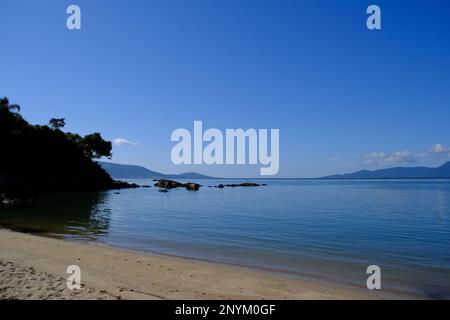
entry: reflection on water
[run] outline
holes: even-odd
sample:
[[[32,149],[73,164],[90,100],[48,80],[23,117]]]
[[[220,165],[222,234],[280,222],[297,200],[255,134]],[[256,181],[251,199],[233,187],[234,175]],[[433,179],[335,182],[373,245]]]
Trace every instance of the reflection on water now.
[[[205,186],[198,192],[174,189],[165,194],[157,192],[156,188],[121,190],[119,194],[112,192],[56,195],[39,197],[34,207],[0,212],[0,225],[36,233],[47,232],[53,235],[93,241],[146,252],[155,252],[274,270],[297,276],[319,277],[353,284],[365,289],[367,266],[374,264],[381,266],[383,288],[399,289],[435,298],[450,298],[450,181],[341,181],[319,180],[267,180],[268,187],[252,188],[207,188],[224,181],[199,181]],[[153,184],[143,180],[138,184]]]
[[[111,210],[106,204],[110,195],[109,191],[99,193],[82,193],[66,194],[44,195],[38,196],[30,207],[1,211],[0,214],[0,224],[11,229],[18,231],[34,233],[46,233],[55,236],[67,236],[83,240],[97,240],[99,236],[107,234],[109,227]]]

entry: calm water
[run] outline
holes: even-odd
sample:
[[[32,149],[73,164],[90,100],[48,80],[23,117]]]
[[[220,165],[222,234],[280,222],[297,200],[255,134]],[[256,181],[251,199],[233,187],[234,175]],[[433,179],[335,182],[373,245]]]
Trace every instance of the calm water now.
[[[91,194],[52,195],[39,198],[34,208],[0,212],[0,225],[36,233],[44,232],[59,236],[99,242],[141,251],[162,253],[273,270],[294,275],[336,280],[365,288],[367,266],[374,264],[382,268],[382,284],[384,288],[394,288],[421,294],[431,298],[450,298],[450,181],[339,181],[319,180],[264,181],[270,186],[257,188],[233,188],[219,189],[206,187],[221,181],[205,180],[199,182],[205,186],[199,192],[173,190],[165,194],[153,188]],[[139,184],[152,184],[151,181],[139,180]]]

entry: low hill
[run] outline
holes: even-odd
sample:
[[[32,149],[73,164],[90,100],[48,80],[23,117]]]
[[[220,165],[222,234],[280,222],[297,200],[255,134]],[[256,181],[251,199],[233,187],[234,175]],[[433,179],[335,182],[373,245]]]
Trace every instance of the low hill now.
[[[108,162],[98,162],[103,169],[111,175],[115,179],[212,179],[212,177],[193,172],[189,173],[177,174],[165,174],[150,170],[142,166],[132,165],[127,165]]]
[[[421,167],[397,167],[378,170],[371,171],[367,170],[364,170],[352,173],[322,177],[324,179],[450,179],[450,162],[448,162],[437,168]]]
[[[163,176],[162,174],[148,169],[144,167],[135,165],[126,165],[107,162],[98,162],[101,167],[107,172],[115,179],[150,179],[159,178]]]

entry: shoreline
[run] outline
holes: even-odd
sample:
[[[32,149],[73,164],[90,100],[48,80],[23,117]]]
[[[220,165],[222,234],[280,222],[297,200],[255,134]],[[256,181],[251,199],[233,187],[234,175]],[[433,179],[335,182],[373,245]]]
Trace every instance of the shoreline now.
[[[280,300],[287,299],[386,299],[418,298],[417,297],[400,295],[390,292],[364,290],[324,281],[310,281],[243,267],[158,254],[148,254],[101,244],[80,242],[33,235],[0,229],[0,299],[190,299],[197,300],[240,299],[244,300],[251,299],[257,300],[264,299]],[[66,280],[69,276],[66,272],[68,265],[78,265],[81,270],[81,290],[67,290]]]

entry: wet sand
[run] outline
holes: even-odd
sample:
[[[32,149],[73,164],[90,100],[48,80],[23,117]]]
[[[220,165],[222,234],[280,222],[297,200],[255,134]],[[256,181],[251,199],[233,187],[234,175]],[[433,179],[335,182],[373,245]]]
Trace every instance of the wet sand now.
[[[76,242],[32,235],[4,230],[0,230],[0,299],[276,299],[377,299],[390,298],[385,293],[340,286],[330,283],[311,282],[239,267],[159,255],[151,255],[95,244]],[[81,270],[81,281],[82,285],[80,290],[69,290],[66,285],[66,281],[69,276],[66,272],[68,265],[78,265]]]

